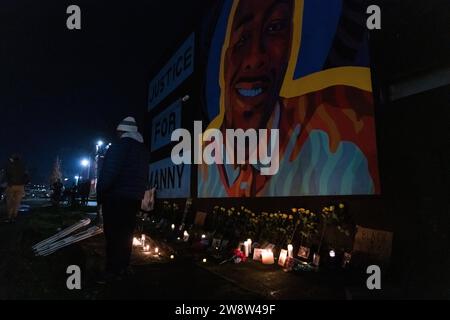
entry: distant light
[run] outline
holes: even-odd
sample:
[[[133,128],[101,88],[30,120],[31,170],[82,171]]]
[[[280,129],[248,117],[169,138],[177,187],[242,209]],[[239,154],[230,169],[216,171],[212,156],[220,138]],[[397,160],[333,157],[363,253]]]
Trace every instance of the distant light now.
[[[157,254],[159,253],[159,249],[157,246],[154,250],[156,255]]]
[[[102,145],[103,147],[104,142],[101,140],[100,139],[97,143],[97,146],[101,147]]]
[[[90,163],[88,159],[84,159],[81,161],[81,165],[84,167],[90,166],[89,165]]]
[[[204,262],[202,263],[204,263],[208,262],[207,261],[206,257],[205,259],[204,257],[202,261]]]
[[[183,102],[185,102],[189,100],[190,98],[190,96],[189,95],[185,95],[182,99]]]
[[[74,176],[75,181],[76,180],[79,180],[80,178],[80,176]]]
[[[202,234],[201,238],[204,239],[206,238],[206,235],[204,234]]]
[[[65,177],[64,181],[68,181],[70,179],[66,178]]]
[[[172,231],[173,230],[175,229],[175,225],[173,223],[171,226]]]
[[[335,257],[335,251],[334,250],[330,250],[329,252],[329,256],[333,258]]]
[[[172,255],[171,254],[170,259],[174,259],[174,255]]]

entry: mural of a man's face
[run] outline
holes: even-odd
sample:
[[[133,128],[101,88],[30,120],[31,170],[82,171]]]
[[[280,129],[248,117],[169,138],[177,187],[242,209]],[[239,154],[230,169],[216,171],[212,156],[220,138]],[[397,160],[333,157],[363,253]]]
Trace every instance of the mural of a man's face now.
[[[224,69],[225,81],[225,119],[227,128],[264,128],[276,104],[287,67],[291,46],[293,0],[240,0],[231,28],[230,43],[225,55]]]

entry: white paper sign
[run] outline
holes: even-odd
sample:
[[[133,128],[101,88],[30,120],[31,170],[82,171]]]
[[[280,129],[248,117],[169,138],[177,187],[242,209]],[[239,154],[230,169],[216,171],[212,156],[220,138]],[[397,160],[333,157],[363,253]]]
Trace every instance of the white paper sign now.
[[[353,249],[354,252],[361,252],[366,254],[381,261],[388,261],[391,255],[393,234],[392,232],[385,231],[366,228],[357,225],[357,232],[355,238]]]

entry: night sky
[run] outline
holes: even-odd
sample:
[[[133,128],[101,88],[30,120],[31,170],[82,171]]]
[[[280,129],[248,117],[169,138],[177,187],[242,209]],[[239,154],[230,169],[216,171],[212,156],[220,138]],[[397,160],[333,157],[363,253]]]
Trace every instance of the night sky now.
[[[129,115],[136,116],[142,133],[146,107],[148,83],[155,69],[162,64],[179,38],[179,31],[185,28],[191,29],[201,13],[205,1],[105,1],[101,0],[71,1],[1,0],[0,8],[0,161],[2,165],[11,153],[20,153],[30,169],[33,183],[46,183],[57,155],[61,158],[64,176],[71,177],[80,171],[80,159],[94,150],[96,141],[101,138],[110,141],[118,121]],[[81,7],[81,30],[67,30],[66,25],[66,9],[71,3]]]

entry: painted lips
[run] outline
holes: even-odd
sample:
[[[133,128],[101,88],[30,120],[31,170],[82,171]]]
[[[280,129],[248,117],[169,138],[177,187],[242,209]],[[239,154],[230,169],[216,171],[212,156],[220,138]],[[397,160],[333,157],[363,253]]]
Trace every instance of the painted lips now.
[[[248,89],[244,89],[240,88],[242,89],[237,89],[237,91],[241,96],[246,97],[255,97],[261,94],[264,90],[261,88]]]
[[[262,77],[244,77],[240,79],[235,86],[235,88],[238,94],[243,97],[256,97],[266,92],[268,87],[270,83],[270,79],[264,76]]]

